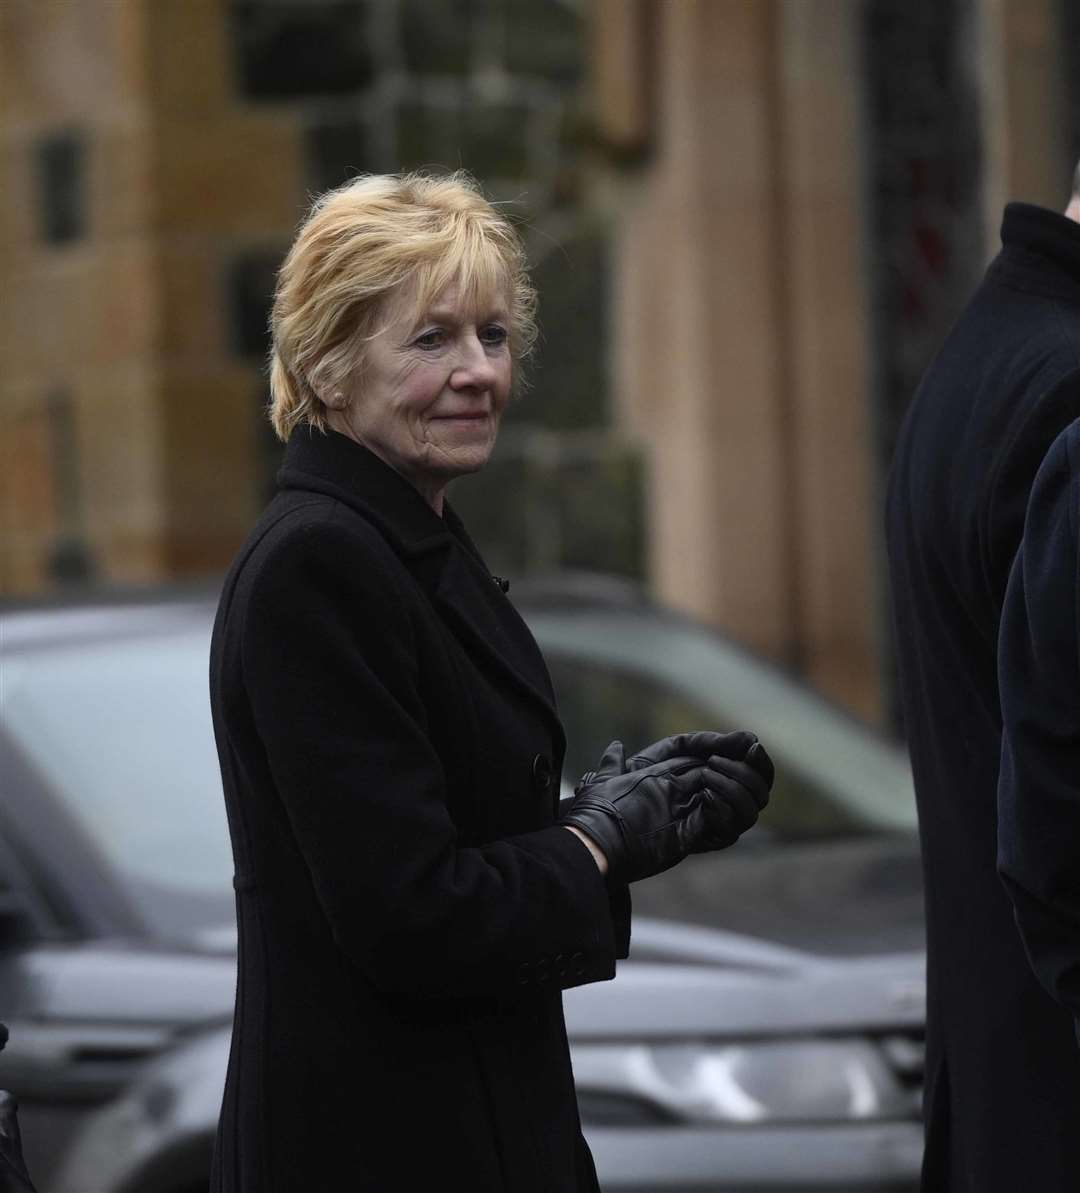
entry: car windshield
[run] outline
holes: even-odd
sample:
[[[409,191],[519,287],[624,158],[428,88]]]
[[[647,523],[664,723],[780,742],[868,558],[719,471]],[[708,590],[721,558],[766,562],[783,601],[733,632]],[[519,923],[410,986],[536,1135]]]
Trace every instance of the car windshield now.
[[[200,936],[233,919],[231,855],[208,699],[209,612],[201,609],[149,619],[145,629],[118,635],[72,633],[61,640],[4,652],[3,725],[131,892],[150,929],[160,935]],[[685,728],[752,728],[762,734],[777,765],[777,780],[767,817],[749,838],[758,847],[911,830],[915,823],[909,771],[901,753],[796,684],[697,626],[605,611],[571,611],[526,613],[551,668],[569,741],[564,776],[570,779],[595,765],[610,738],[619,737],[632,749]]]
[[[569,780],[595,766],[609,739],[620,736],[629,750],[639,748],[661,737],[690,728],[751,729],[760,734],[776,764],[777,778],[767,818],[768,836],[774,839],[828,838],[855,833],[914,832],[916,812],[909,766],[904,752],[810,691],[722,638],[694,624],[624,611],[579,610],[571,614],[544,610],[528,616],[551,671],[568,737],[566,776]]]
[[[635,916],[698,925],[828,954],[890,953],[922,947],[923,913],[914,798],[909,765],[902,751],[813,692],[714,633],[692,623],[641,612],[614,609],[542,610],[527,616],[548,661],[568,737],[565,781],[595,766],[609,740],[618,736],[630,750],[686,728],[754,729],[765,742],[776,765],[776,778],[767,812],[734,850],[696,856],[634,888]]]
[[[56,645],[5,653],[3,680],[3,723],[58,798],[133,894],[135,904],[154,932],[188,935],[232,919],[232,861],[208,699],[207,667],[210,627],[204,617],[180,628],[121,638],[73,638]]]
[[[628,753],[653,741],[693,727],[712,727],[726,732],[742,724],[735,709],[723,721],[705,701],[685,697],[648,676],[637,675],[555,654],[548,659],[568,737],[566,774],[571,784],[574,778],[595,766],[608,742],[616,735],[623,741]],[[831,838],[865,833],[874,827],[861,808],[842,801],[835,787],[822,784],[814,774],[786,765],[778,767],[768,813],[757,836],[774,841]],[[759,731],[775,752],[766,724]]]

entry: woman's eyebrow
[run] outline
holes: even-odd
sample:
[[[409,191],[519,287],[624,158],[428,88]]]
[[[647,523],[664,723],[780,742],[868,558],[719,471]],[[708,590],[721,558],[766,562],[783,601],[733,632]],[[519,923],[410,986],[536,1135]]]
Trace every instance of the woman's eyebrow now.
[[[436,322],[456,325],[457,323],[474,321],[479,324],[495,319],[505,320],[510,316],[504,307],[493,307],[483,313],[471,312],[463,315],[453,307],[434,307],[427,310],[421,317],[417,324],[418,327],[427,322]]]
[[[419,321],[421,324],[425,322],[432,321],[447,323],[453,323],[458,321],[459,317],[458,313],[454,308],[448,307],[433,307],[424,312]]]

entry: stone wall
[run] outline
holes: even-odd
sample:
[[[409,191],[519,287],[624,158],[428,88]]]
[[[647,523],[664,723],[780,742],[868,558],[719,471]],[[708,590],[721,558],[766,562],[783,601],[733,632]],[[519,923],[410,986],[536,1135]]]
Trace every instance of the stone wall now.
[[[363,171],[465,168],[481,180],[488,194],[504,205],[523,233],[541,300],[542,339],[527,371],[529,385],[507,414],[497,454],[485,473],[458,481],[451,495],[496,570],[518,572],[566,567],[603,568],[638,577],[644,573],[642,466],[635,452],[610,428],[607,381],[609,250],[606,222],[589,204],[587,180],[587,134],[583,111],[585,29],[582,5],[571,0],[373,0],[315,5],[237,0],[228,9],[237,76],[252,105],[288,104],[301,125],[308,187],[316,193]],[[268,244],[257,259],[235,263],[234,325],[248,331],[239,347],[254,361],[265,351],[265,314],[280,244]],[[278,451],[268,440],[265,461],[269,471]]]
[[[274,272],[311,195],[363,171],[465,167],[521,224],[540,291],[544,338],[529,369],[531,385],[509,413],[498,454],[487,473],[460,481],[453,495],[496,567],[511,571],[594,565],[638,576],[643,570],[641,462],[609,427],[607,371],[608,229],[590,203],[582,99],[584,79],[583,5],[572,0],[79,0],[7,0],[0,8],[3,104],[0,180],[4,183],[0,279],[18,299],[6,321],[4,395],[9,427],[0,474],[0,586],[23,594],[65,583],[150,581],[218,571],[224,566],[269,488],[280,452],[264,418],[266,318]]]

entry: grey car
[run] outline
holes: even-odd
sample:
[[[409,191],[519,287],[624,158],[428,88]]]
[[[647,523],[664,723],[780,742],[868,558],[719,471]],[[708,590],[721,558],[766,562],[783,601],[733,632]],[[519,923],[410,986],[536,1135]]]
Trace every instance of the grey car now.
[[[753,727],[768,744],[779,774],[771,805],[758,828],[732,851],[696,858],[636,888],[633,949],[614,981],[568,991],[564,1000],[583,1120],[605,1191],[913,1189],[922,1145],[919,1116],[924,1018],[922,904],[910,775],[902,752],[785,676],[699,625],[656,610],[619,585],[562,580],[523,591],[518,600],[549,661],[568,734],[567,776],[589,769],[613,735],[635,747],[684,727]],[[18,1092],[28,1163],[43,1193],[198,1193],[204,1189],[227,1054],[235,972],[231,863],[206,693],[206,666],[213,600],[191,594],[6,611],[0,617],[3,674],[0,760],[0,1014],[13,1033],[0,1065],[0,1084]]]

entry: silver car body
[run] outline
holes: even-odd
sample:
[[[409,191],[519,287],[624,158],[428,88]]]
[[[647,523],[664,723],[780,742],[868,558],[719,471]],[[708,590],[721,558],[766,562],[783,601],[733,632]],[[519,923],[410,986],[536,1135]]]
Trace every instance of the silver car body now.
[[[914,1188],[921,1148],[919,1116],[924,987],[917,893],[911,887],[914,809],[906,762],[899,751],[782,675],[700,627],[623,599],[567,598],[558,589],[525,608],[562,692],[614,734],[627,693],[643,683],[645,712],[629,714],[625,732],[664,731],[663,716],[697,715],[706,724],[754,727],[766,739],[780,775],[774,810],[795,836],[771,841],[766,812],[759,844],[700,859],[637,888],[632,952],[614,981],[567,991],[565,1004],[583,1120],[605,1191]],[[52,846],[35,840],[19,795],[0,801],[0,873],[30,930],[0,953],[0,1010],[13,1032],[0,1080],[21,1095],[28,1154],[44,1193],[191,1193],[202,1188],[221,1095],[235,975],[234,934],[221,915],[195,914],[227,898],[228,850],[205,693],[210,604],[189,599],[6,614],[0,621],[5,653],[5,727],[36,782],[48,784],[83,756],[87,787],[106,792],[74,811],[90,838],[99,812],[114,833],[131,832],[135,842],[93,839],[101,873],[115,876],[115,892],[86,897],[81,929],[55,910],[79,891],[75,841],[59,840],[66,870],[42,881]],[[894,926],[875,913],[875,898],[850,897],[837,875],[859,892],[896,887]],[[142,776],[154,815],[142,823],[140,802],[107,796],[132,776]],[[812,826],[840,808],[837,838]],[[41,758],[41,743],[57,741],[77,721],[67,743]],[[823,801],[806,826],[797,801]],[[82,681],[61,680],[75,658]],[[95,752],[104,777],[90,778]]]

